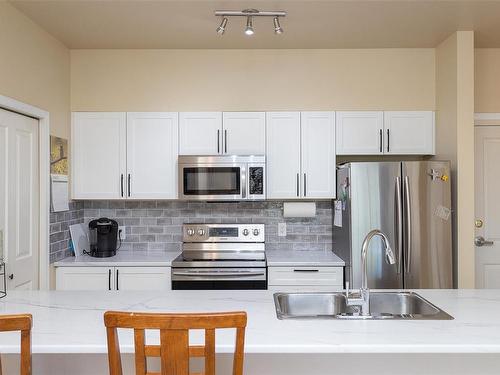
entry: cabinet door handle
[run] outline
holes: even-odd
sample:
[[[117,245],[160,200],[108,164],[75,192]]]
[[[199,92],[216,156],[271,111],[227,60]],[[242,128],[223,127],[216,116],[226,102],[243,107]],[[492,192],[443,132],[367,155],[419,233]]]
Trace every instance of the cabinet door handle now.
[[[388,129],[386,130],[387,134],[387,152],[391,151],[390,150],[390,130]]]
[[[116,269],[116,290],[119,290],[119,271],[120,270]]]
[[[227,130],[224,130],[225,134],[224,135],[225,139],[224,140],[225,153],[227,154]]]
[[[306,177],[306,173],[304,173],[304,197],[308,196],[307,195],[307,186]]]
[[[382,129],[379,129],[379,150],[381,154],[383,151],[383,133]]]
[[[131,174],[128,174],[128,189],[127,187],[128,193],[128,197],[132,196],[131,195]]]
[[[217,152],[219,155],[220,151],[220,131],[218,128],[217,133]]]
[[[319,272],[319,269],[294,269],[293,272]]]
[[[297,173],[296,178],[296,194],[298,198],[299,196],[300,185],[299,178],[299,173]]]
[[[123,190],[124,186],[123,187],[124,180],[124,176],[122,173],[121,176],[120,184],[121,190],[121,197],[125,196],[124,195],[124,190],[123,192],[124,188]]]
[[[108,290],[112,291],[111,290],[111,269],[108,269]]]

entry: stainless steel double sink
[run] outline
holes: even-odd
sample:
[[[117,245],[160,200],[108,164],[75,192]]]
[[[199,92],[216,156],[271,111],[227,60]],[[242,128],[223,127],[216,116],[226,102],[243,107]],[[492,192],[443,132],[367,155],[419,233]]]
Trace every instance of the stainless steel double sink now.
[[[403,319],[416,320],[450,320],[454,318],[416,293],[407,291],[391,292],[378,292],[370,291],[370,316],[361,316],[358,306],[347,306],[345,294],[341,292],[335,293],[274,293],[274,300],[278,319],[376,319],[394,319],[399,320]]]

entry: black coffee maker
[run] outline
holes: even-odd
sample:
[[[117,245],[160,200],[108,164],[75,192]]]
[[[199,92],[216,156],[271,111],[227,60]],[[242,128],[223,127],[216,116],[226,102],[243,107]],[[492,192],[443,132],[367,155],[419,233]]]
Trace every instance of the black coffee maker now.
[[[89,222],[89,228],[90,256],[101,258],[110,257],[116,255],[118,234],[118,223],[114,220],[106,218],[98,218],[100,219],[93,220]]]

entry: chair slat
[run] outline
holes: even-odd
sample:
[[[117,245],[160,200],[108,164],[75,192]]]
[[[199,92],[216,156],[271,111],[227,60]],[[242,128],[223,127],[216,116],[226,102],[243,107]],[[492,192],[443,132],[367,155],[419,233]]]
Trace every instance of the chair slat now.
[[[167,330],[160,330],[161,354],[161,370],[162,375],[189,375],[189,339],[188,330]]]
[[[109,369],[110,375],[122,375],[122,367],[120,354],[119,341],[116,327],[112,328],[107,328],[107,337],[108,353],[108,357]]]
[[[205,332],[205,349],[204,353],[205,359],[205,375],[215,375],[215,329],[207,329]]]
[[[142,329],[135,329],[134,332],[135,359],[136,375],[143,375],[147,374],[147,364],[145,350],[145,331]]]

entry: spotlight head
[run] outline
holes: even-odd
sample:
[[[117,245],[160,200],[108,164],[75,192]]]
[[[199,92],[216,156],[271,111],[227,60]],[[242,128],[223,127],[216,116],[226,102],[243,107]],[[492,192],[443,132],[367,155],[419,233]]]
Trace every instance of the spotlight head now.
[[[275,34],[282,34],[284,31],[282,27],[280,26],[279,17],[274,17],[273,20]]]
[[[249,36],[253,35],[254,33],[253,25],[252,16],[248,16],[247,19],[246,27],[245,28],[244,33]]]
[[[223,18],[220,25],[219,26],[216,30],[218,34],[223,35],[225,31],[227,25],[228,19],[225,17],[223,17]]]

